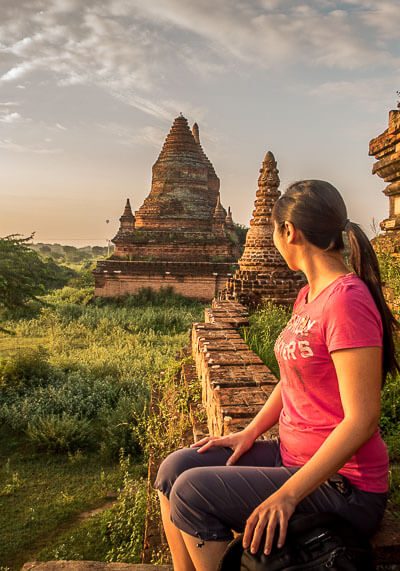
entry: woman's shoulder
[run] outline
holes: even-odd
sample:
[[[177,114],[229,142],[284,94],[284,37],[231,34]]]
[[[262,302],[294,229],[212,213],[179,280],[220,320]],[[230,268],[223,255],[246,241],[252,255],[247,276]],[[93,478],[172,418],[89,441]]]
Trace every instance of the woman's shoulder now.
[[[332,289],[323,309],[322,314],[322,326],[326,333],[327,339],[335,337],[335,342],[330,344],[331,348],[343,348],[347,346],[361,346],[361,342],[368,342],[372,345],[381,345],[383,332],[381,316],[373,297],[366,283],[356,274],[351,274],[343,277]],[[346,343],[342,343],[345,338]]]
[[[325,306],[328,307],[333,304],[343,303],[346,305],[350,305],[357,300],[362,302],[367,306],[371,306],[377,309],[375,302],[367,285],[357,274],[353,272],[345,275],[339,280],[330,291],[327,297]]]

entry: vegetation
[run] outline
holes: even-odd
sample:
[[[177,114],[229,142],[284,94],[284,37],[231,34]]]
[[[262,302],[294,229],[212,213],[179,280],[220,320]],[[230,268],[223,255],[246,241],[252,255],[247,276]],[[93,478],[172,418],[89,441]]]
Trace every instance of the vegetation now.
[[[5,307],[10,309],[23,306],[26,302],[43,294],[49,289],[61,287],[75,274],[71,269],[57,265],[52,259],[42,260],[40,256],[29,248],[28,244],[31,240],[32,236],[24,238],[14,234],[0,239],[0,307]]]
[[[113,248],[108,247],[94,246],[76,247],[68,245],[52,244],[37,243],[33,244],[30,244],[29,248],[38,253],[42,257],[51,258],[59,263],[68,264],[81,264],[103,258],[108,257],[112,252]]]
[[[65,250],[60,260],[70,266],[56,266],[54,244],[50,252],[43,244],[33,252],[25,239],[14,237],[0,239],[0,519],[0,568],[19,569],[23,562],[36,558],[42,560],[63,559],[140,562],[147,499],[153,521],[161,519],[155,490],[147,497],[146,464],[150,461],[158,461],[185,442],[190,426],[188,404],[200,400],[200,384],[187,385],[179,374],[183,357],[177,358],[187,343],[190,324],[202,318],[203,306],[166,290],[157,293],[147,288],[134,296],[110,300],[93,298],[92,275],[94,250],[80,263],[73,250]],[[275,341],[290,316],[286,309],[269,304],[252,315],[243,336],[278,377],[279,371],[273,350]],[[400,506],[400,474],[396,466],[400,459],[398,419],[400,415],[400,379],[389,377],[383,392],[381,428],[392,458],[391,483],[391,505]],[[396,264],[382,254],[380,258],[383,277],[400,298],[400,275]],[[169,562],[168,549],[152,553],[153,563]],[[11,291],[20,278],[22,294]]]
[[[5,467],[0,472],[0,564],[17,570],[23,562],[39,554],[43,558],[85,558],[115,561],[129,553],[132,561],[138,560],[138,547],[142,533],[139,514],[143,514],[143,464],[146,452],[147,417],[150,388],[162,371],[176,368],[175,356],[188,341],[188,330],[192,322],[201,318],[202,306],[165,290],[157,294],[149,290],[123,300],[93,300],[93,289],[68,286],[26,303],[23,310],[3,309],[0,337],[0,416],[2,427],[1,464]],[[114,494],[119,486],[120,490],[115,506],[79,525],[78,515],[105,502],[110,489]],[[14,515],[11,526],[6,514],[12,504]],[[134,521],[138,522],[134,531],[127,526]],[[128,520],[122,528],[121,520]]]
[[[269,367],[275,376],[279,378],[279,366],[274,353],[274,344],[280,332],[282,331],[290,317],[290,313],[288,309],[283,306],[279,306],[272,303],[268,303],[250,316],[250,327],[243,329],[242,333],[244,339],[249,346]]]

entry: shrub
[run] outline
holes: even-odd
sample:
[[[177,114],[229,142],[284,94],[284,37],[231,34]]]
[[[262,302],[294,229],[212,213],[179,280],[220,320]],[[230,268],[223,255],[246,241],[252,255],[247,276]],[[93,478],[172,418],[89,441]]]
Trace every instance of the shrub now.
[[[147,405],[147,399],[142,393],[137,400],[127,395],[122,396],[114,409],[104,409],[99,417],[99,425],[100,429],[99,440],[101,443],[100,449],[103,457],[107,459],[113,459],[118,458],[121,448],[134,457],[141,453],[140,436],[138,432],[140,429],[140,420],[146,409]]]
[[[39,386],[24,394],[11,394],[3,398],[0,404],[0,419],[15,430],[24,430],[30,422],[35,422],[39,418],[50,416],[60,416],[64,415],[91,420],[95,419],[101,411],[112,410],[118,402],[122,389],[120,385],[111,379],[97,379],[83,376],[79,371],[73,371],[67,374],[58,373],[53,376],[47,386]]]
[[[62,288],[52,293],[52,295],[47,297],[46,300],[54,304],[70,304],[85,305],[93,298],[94,290],[89,284],[84,287],[78,289],[69,285]],[[71,284],[71,281],[68,283]]]
[[[139,563],[143,544],[144,529],[146,512],[147,484],[143,478],[134,481],[126,471],[124,478],[123,487],[119,494],[116,506],[109,512],[108,519],[104,524],[103,533],[104,540],[110,546],[105,561],[114,562]]]
[[[32,387],[46,383],[48,381],[51,371],[51,367],[48,361],[48,353],[46,349],[41,346],[37,348],[27,348],[21,349],[15,354],[0,361],[0,387],[15,389],[20,391],[28,387]]]
[[[136,307],[142,308],[145,306],[153,306],[177,308],[178,307],[194,307],[198,306],[203,307],[203,305],[199,302],[176,293],[172,287],[164,287],[157,291],[151,288],[142,288],[135,294],[122,296],[118,298],[96,298],[94,301],[96,305],[104,307],[105,305],[110,306],[122,306],[127,308]]]
[[[61,416],[55,415],[39,416],[28,423],[26,432],[29,440],[39,448],[47,451],[58,452],[72,452],[82,448],[86,448],[92,446],[94,442],[94,435],[92,426],[89,420],[64,414]]]
[[[275,375],[279,378],[279,367],[274,352],[274,344],[279,334],[285,327],[290,317],[290,313],[287,308],[268,302],[265,306],[250,316],[250,327],[243,329],[243,335],[244,339],[251,349],[262,359]]]
[[[399,427],[400,409],[400,375],[393,376],[389,374],[382,392],[381,417],[380,425],[383,436],[388,445],[389,451],[392,458],[400,460],[400,431]]]

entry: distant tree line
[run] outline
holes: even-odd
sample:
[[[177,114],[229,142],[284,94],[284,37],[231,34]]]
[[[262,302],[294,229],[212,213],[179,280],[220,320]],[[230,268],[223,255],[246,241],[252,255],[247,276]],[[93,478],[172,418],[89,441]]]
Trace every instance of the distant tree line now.
[[[51,258],[44,259],[36,252],[32,250],[30,242],[34,236],[25,237],[15,234],[0,238],[0,306],[11,309],[22,306],[28,301],[46,293],[49,289],[53,289],[64,286],[69,279],[76,276],[76,272],[68,267],[59,265]]]
[[[77,263],[81,263],[83,262],[97,259],[101,257],[107,257],[108,253],[108,247],[94,246],[87,246],[79,248],[68,245],[55,244],[37,243],[29,245],[31,246],[29,247],[41,255],[41,256],[50,257],[60,262]]]

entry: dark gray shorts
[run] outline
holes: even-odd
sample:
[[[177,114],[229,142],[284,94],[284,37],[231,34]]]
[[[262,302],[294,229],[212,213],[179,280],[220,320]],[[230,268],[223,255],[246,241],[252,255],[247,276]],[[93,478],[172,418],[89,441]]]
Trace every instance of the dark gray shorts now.
[[[257,506],[284,484],[299,467],[283,467],[278,439],[263,441],[256,441],[251,449],[240,457],[236,464],[232,466],[224,465],[233,452],[229,447],[213,447],[203,453],[198,453],[196,448],[181,448],[170,454],[161,464],[153,486],[159,490],[170,500],[171,520],[179,529],[203,540],[231,540],[233,531],[242,532],[248,517]],[[351,485],[347,478],[337,475],[323,484],[298,504],[295,512],[327,512],[336,513],[345,518],[366,535],[372,535],[376,530],[383,516],[387,498],[387,493],[374,493],[362,491]]]

